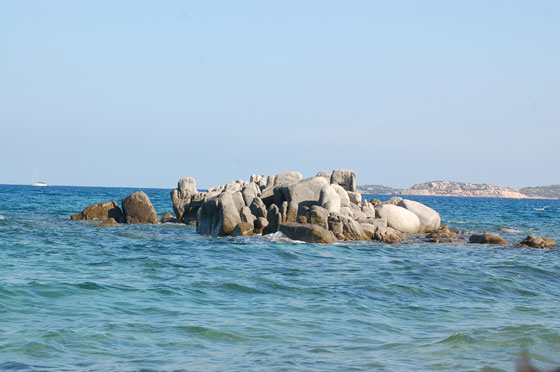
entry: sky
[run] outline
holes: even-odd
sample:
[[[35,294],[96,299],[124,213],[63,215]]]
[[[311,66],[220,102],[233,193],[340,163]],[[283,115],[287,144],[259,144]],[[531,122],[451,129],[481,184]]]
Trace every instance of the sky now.
[[[257,174],[272,174],[295,169],[310,177],[319,171],[345,168],[357,171],[357,183],[406,187],[434,179],[507,185],[516,187],[560,184],[560,1],[549,0],[504,0],[236,1],[5,0],[0,2],[0,184],[29,184],[37,170],[42,180],[53,185],[121,186],[174,188],[180,177],[195,177],[201,189]]]

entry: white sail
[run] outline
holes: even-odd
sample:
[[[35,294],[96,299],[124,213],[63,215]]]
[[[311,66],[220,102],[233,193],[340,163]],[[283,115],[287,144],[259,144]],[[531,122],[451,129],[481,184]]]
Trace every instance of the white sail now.
[[[40,181],[39,180],[39,175],[38,171],[36,171],[33,179],[32,180],[32,186],[42,187],[47,186],[47,183]]]

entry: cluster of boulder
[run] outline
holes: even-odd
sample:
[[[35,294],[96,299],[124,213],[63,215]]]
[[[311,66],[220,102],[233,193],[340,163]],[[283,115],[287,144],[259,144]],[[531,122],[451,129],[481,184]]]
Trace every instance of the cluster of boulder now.
[[[252,175],[249,181],[239,180],[203,191],[197,190],[195,178],[180,178],[177,188],[170,193],[175,215],[165,214],[160,221],[150,200],[144,192],[139,191],[122,199],[120,208],[117,202],[109,201],[93,204],[77,214],[71,216],[71,220],[90,220],[99,221],[98,226],[115,226],[120,223],[137,224],[152,224],[162,222],[175,222],[195,225],[198,234],[215,236],[240,236],[263,235],[281,232],[290,239],[314,243],[331,243],[344,240],[376,240],[388,243],[402,242],[406,234],[425,234],[424,241],[438,243],[467,242],[466,232],[442,225],[439,213],[422,203],[397,197],[382,202],[378,200],[364,200],[356,188],[356,172],[344,169],[337,169],[331,172],[319,172],[316,176],[304,179],[300,172],[286,172],[270,176]],[[485,232],[481,234],[472,234],[468,239],[468,243],[495,244],[510,244],[498,235]],[[550,248],[557,244],[554,240],[530,235],[518,244],[525,247]]]
[[[80,220],[99,221],[98,226],[115,226],[120,223],[137,224],[151,224],[160,223],[157,214],[148,196],[142,191],[138,191],[122,199],[121,203],[122,210],[116,201],[109,201],[97,203],[87,207],[81,212],[71,216],[71,220]]]
[[[556,244],[555,240],[544,237],[536,237],[532,235],[528,235],[528,236],[516,245],[528,248],[538,248],[545,249],[554,247]],[[493,234],[486,232],[482,234],[473,234],[469,239],[469,243],[492,244],[497,244],[506,245],[510,244],[500,236],[497,234]]]
[[[364,200],[356,188],[356,172],[349,170],[337,169],[332,172],[319,172],[316,176],[304,179],[300,172],[286,172],[266,177],[262,175],[252,175],[249,181],[238,180],[219,187],[211,188],[204,192],[198,192],[194,178],[182,178],[178,183],[178,187],[170,193],[177,220],[186,223],[196,225],[197,232],[204,235],[221,236],[243,236],[281,232],[292,239],[318,243],[331,243],[338,240],[379,240],[385,242],[397,242],[403,239],[403,234],[409,233],[414,234],[432,232],[440,227],[441,221],[439,213],[419,202],[397,198],[392,198],[385,202]]]

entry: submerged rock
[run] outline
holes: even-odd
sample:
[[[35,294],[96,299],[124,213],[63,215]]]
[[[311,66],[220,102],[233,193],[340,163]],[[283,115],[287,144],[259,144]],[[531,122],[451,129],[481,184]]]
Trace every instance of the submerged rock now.
[[[528,235],[524,240],[519,243],[520,246],[527,247],[545,249],[551,248],[555,246],[556,245],[556,241],[545,237],[541,237],[539,238],[532,235]]]
[[[113,218],[108,218],[97,224],[97,227],[112,227],[117,226],[119,225],[117,221]]]
[[[469,239],[469,243],[486,244],[501,244],[503,245],[510,244],[498,235],[485,232],[484,234],[473,234]]]
[[[451,230],[446,224],[436,230],[426,234],[426,242],[443,243],[452,243],[459,242],[457,232],[456,230]]]
[[[97,203],[89,206],[79,213],[71,216],[71,220],[105,220],[109,218],[113,218],[118,222],[125,222],[123,213],[121,209],[116,201],[107,201],[105,202]]]

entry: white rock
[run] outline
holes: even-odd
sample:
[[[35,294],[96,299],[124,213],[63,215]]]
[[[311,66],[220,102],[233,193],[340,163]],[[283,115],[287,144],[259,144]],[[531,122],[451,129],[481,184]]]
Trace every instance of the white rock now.
[[[381,204],[376,207],[376,215],[381,218],[385,218],[389,227],[402,232],[415,234],[420,232],[420,220],[414,213],[404,208],[391,204]]]

